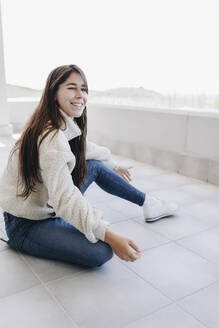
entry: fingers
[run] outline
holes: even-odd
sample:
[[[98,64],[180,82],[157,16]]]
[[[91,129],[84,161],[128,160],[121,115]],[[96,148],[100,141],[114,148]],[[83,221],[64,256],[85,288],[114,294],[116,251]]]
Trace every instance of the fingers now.
[[[127,171],[126,173],[125,171],[125,174],[130,181],[131,179],[130,178],[131,174]]]
[[[140,259],[141,253],[141,252],[138,246],[131,240],[129,240],[129,246],[130,246],[137,252],[135,253],[134,253],[130,251],[128,255],[128,261],[131,261],[132,262],[138,259],[139,257]]]
[[[128,181],[131,181],[131,177],[130,179],[131,175],[131,173],[127,170],[134,167],[131,166],[130,167],[129,166],[125,172],[126,178],[127,176]]]
[[[129,177],[124,174],[126,173],[123,173],[119,174],[119,175],[128,182],[131,180]]]
[[[133,262],[138,259],[141,255],[140,253],[135,253],[135,254],[132,252],[130,252],[128,256],[127,262],[128,261]]]
[[[126,254],[120,255],[122,254],[117,254],[121,259],[126,261],[129,262],[133,262],[140,258],[141,257],[141,253],[139,252],[134,253],[130,251],[125,255]]]
[[[138,255],[133,253],[131,253],[130,256],[129,256],[131,261],[135,261],[138,257]]]
[[[130,176],[127,176],[123,175],[123,178],[128,182],[132,180],[128,177]]]
[[[125,169],[125,173],[130,176],[131,174],[128,170],[133,167],[129,167]]]
[[[131,240],[130,239],[129,244],[136,252],[140,253],[140,250],[138,246]]]
[[[113,170],[128,182],[132,181],[131,180],[130,176],[131,176],[130,172],[128,170],[134,167],[132,166],[127,167],[125,166],[118,166],[113,169]]]
[[[130,180],[131,182],[130,173],[127,171],[123,173],[123,178],[129,182]]]

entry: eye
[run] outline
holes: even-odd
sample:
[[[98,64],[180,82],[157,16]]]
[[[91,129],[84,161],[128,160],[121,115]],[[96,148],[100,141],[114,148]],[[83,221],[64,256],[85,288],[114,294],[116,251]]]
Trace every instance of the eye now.
[[[88,90],[85,88],[80,89],[84,92],[88,93]],[[71,87],[67,89],[72,90],[77,89],[74,87]]]

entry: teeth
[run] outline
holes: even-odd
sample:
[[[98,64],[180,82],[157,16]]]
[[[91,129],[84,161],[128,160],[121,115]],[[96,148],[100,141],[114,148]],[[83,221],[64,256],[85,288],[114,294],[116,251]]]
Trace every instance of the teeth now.
[[[83,105],[79,103],[71,103],[72,105],[81,106]]]

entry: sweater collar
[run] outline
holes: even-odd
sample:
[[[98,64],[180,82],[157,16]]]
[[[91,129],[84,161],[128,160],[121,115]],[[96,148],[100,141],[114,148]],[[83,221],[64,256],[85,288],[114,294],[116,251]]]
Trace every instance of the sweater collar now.
[[[65,135],[68,141],[69,141],[74,138],[75,138],[80,135],[81,135],[81,131],[78,125],[74,119],[66,114],[60,107],[59,109],[60,111],[65,120],[66,124],[66,130],[65,128],[65,124],[63,123],[62,122],[61,129]]]

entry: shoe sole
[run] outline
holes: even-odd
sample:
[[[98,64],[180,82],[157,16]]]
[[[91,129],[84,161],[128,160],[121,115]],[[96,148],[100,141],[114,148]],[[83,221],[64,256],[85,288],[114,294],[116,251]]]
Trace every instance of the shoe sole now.
[[[145,218],[145,222],[149,222],[148,223],[157,221],[163,218],[169,217],[175,215],[173,214],[165,214],[167,215],[162,215],[157,217],[149,218]]]

